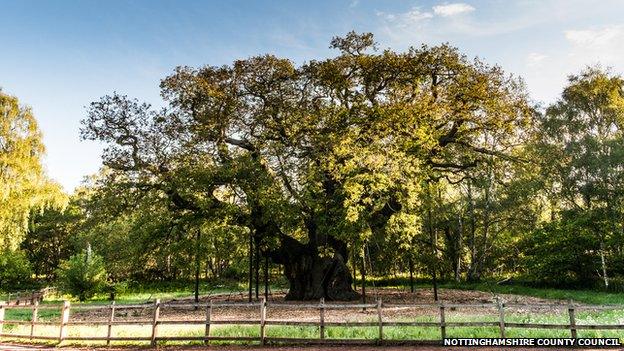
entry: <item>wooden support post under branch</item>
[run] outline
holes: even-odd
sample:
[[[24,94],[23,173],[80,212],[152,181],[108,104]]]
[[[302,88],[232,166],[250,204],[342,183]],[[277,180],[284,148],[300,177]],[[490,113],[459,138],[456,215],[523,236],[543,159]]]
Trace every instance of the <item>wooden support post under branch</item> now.
[[[266,344],[266,328],[265,330],[266,324],[266,299],[262,296],[260,303],[260,332],[261,344],[264,345]]]
[[[111,305],[110,306],[110,312],[108,324],[107,329],[107,338],[106,342],[107,346],[110,346],[111,342],[112,332],[112,325],[114,321],[115,309],[115,301],[112,301]]]
[[[213,302],[214,301],[210,300],[206,308],[206,314],[205,331],[205,335],[204,344],[208,345],[209,343],[210,331],[210,327],[212,316],[212,308]]]
[[[577,332],[575,318],[575,310],[574,308],[571,300],[569,300],[568,305],[568,311],[570,322],[570,327],[571,337],[576,339],[577,337]]]
[[[497,300],[497,304],[499,315],[499,319],[500,337],[502,338],[506,338],[505,328],[505,324],[504,317],[505,319],[504,305],[498,297]]]
[[[440,303],[439,306],[440,320],[440,324],[441,338],[444,339],[446,338],[446,332],[445,313],[445,308],[444,303]]]
[[[70,307],[70,302],[68,301],[64,301],[61,311],[61,317],[59,331],[59,343],[61,343],[65,338],[67,334],[67,325],[69,321]]]
[[[152,347],[156,347],[157,341],[156,343],[157,338],[158,328],[158,323],[160,311],[160,299],[156,299],[154,309],[152,325],[151,344]]]
[[[324,308],[325,303],[324,298],[320,298],[320,305],[319,309],[320,313],[320,338],[321,340],[325,339],[325,306]]]
[[[34,331],[35,325],[37,321],[38,317],[38,311],[39,301],[37,300],[33,300],[32,316],[31,320],[30,339],[31,341],[34,335]]]
[[[379,340],[380,342],[383,341],[383,326],[382,307],[382,299],[380,298],[378,298],[377,303],[377,307],[376,305],[377,310],[378,320],[379,336]]]

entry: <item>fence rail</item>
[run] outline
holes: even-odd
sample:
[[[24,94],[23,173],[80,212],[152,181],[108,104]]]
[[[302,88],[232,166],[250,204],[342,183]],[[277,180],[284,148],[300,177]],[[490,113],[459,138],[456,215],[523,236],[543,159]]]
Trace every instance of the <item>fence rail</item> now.
[[[10,292],[6,293],[6,304],[11,305],[32,305],[36,302],[40,302],[44,299],[52,294],[56,294],[56,288],[52,287],[47,287],[42,289],[36,290],[20,291]]]
[[[478,327],[488,327],[499,328],[500,338],[505,338],[507,330],[511,328],[551,329],[569,330],[571,338],[577,338],[577,330],[624,330],[624,324],[577,324],[575,314],[576,310],[624,310],[624,305],[608,305],[594,306],[571,304],[509,304],[498,301],[494,303],[468,304],[445,303],[425,304],[383,304],[380,298],[375,304],[327,304],[322,298],[318,304],[300,304],[268,303],[263,298],[259,302],[245,303],[218,302],[212,301],[203,304],[193,303],[161,303],[159,299],[149,305],[117,305],[113,302],[109,305],[97,305],[73,306],[80,310],[103,309],[108,311],[106,320],[70,320],[71,305],[67,300],[61,305],[40,305],[37,299],[32,305],[8,304],[0,301],[0,338],[8,338],[20,340],[56,340],[60,343],[65,340],[80,341],[106,341],[107,346],[113,341],[145,341],[154,346],[160,341],[168,340],[187,341],[203,341],[207,344],[212,340],[256,341],[262,344],[277,342],[300,343],[377,343],[391,341],[384,333],[384,327],[422,327],[439,329],[441,339],[446,338],[447,328]],[[531,310],[548,308],[568,310],[568,323],[519,323],[506,320],[506,314],[511,308]],[[448,310],[458,308],[482,308],[497,311],[498,321],[480,321],[452,322],[445,319]],[[385,312],[409,308],[427,308],[437,310],[437,321],[433,322],[388,320]],[[343,339],[327,338],[326,327],[377,327],[378,331],[375,339]],[[266,333],[267,326],[310,326],[318,328],[319,334],[314,338],[300,338],[268,337]],[[280,308],[315,309],[319,311],[318,320],[310,321],[275,319],[267,318],[267,310]],[[369,309],[375,313],[372,321],[326,321],[326,311],[345,309],[360,310]],[[256,325],[259,329],[259,336],[216,336],[211,333],[212,325]],[[222,308],[250,308],[257,309],[257,318],[249,319],[214,319],[214,310]],[[205,325],[204,335],[159,335],[159,325]],[[206,318],[190,320],[161,319],[161,311],[166,308],[203,310]],[[118,326],[151,326],[150,336],[115,336],[113,332]],[[106,335],[67,335],[68,327],[81,325],[98,326],[106,326]],[[151,319],[115,320],[115,311],[136,309],[151,310]],[[31,321],[5,319],[6,311],[12,309],[32,309]],[[4,325],[30,325],[30,334],[21,334],[3,332]],[[60,316],[58,321],[39,321],[40,310],[59,310]],[[37,335],[35,331],[37,326],[58,326],[58,336]],[[430,340],[401,340],[396,341],[432,341]]]

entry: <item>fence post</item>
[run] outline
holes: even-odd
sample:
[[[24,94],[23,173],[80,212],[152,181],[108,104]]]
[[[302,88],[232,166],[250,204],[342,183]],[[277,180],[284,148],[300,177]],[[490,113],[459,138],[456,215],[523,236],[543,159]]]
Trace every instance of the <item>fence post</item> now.
[[[158,322],[160,310],[160,299],[155,299],[155,304],[153,316],[152,329],[151,342],[151,346],[154,347],[156,346],[157,333],[158,329]]]
[[[8,304],[3,301],[0,301],[0,336],[3,332],[3,330],[5,311],[5,305],[7,305]],[[0,338],[1,340],[1,335]]]
[[[377,300],[377,308],[378,320],[379,334],[379,338],[380,342],[383,341],[383,328],[382,309],[382,300],[383,299],[379,298]]]
[[[500,334],[501,338],[506,338],[505,329],[505,324],[504,317],[505,319],[504,305],[501,301],[497,296],[497,304],[499,315],[499,322]]]
[[[265,329],[266,313],[266,300],[263,296],[260,300],[260,332],[261,344],[264,345],[266,344],[266,333]]]
[[[320,301],[319,309],[320,313],[320,339],[323,340],[325,339],[325,306],[324,308],[325,303],[324,298],[321,298]]]
[[[115,301],[112,301],[110,307],[110,312],[108,325],[107,332],[107,337],[106,341],[108,347],[111,343],[112,329],[112,323],[114,322],[115,308]]]
[[[210,331],[210,327],[212,315],[212,307],[213,301],[211,300],[210,299],[208,305],[207,303],[206,312],[205,333],[204,344],[208,345],[209,343]]]
[[[445,313],[445,308],[444,303],[440,303],[439,307],[440,317],[440,324],[441,338],[444,339],[446,338],[446,332]]]
[[[577,338],[577,334],[575,318],[575,310],[572,303],[572,300],[568,300],[568,311],[570,322],[570,327],[571,337],[576,339]]]
[[[37,322],[38,316],[38,307],[39,303],[38,300],[35,300],[33,306],[32,311],[31,326],[30,335],[30,339],[32,340],[34,333],[35,323]]]
[[[62,307],[61,312],[61,316],[59,332],[59,343],[60,343],[65,339],[67,332],[67,324],[69,320],[70,306],[70,302],[66,300],[65,300]]]

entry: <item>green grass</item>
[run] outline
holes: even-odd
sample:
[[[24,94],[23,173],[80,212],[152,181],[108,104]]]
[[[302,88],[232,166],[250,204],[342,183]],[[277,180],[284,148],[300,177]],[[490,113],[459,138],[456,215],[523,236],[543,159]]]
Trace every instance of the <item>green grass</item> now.
[[[545,299],[568,300],[570,299],[576,302],[588,304],[624,304],[624,292],[609,292],[594,290],[562,289],[558,288],[533,287],[517,283],[511,284],[498,284],[493,281],[486,281],[475,283],[448,281],[441,281],[438,286],[443,289],[473,290],[477,291],[490,292],[494,294],[513,294],[536,297]],[[407,276],[398,276],[393,278],[379,277],[367,277],[367,288],[369,292],[375,287],[397,288],[405,290],[409,290],[409,280]],[[430,279],[420,277],[415,280],[415,287],[419,288],[432,289],[432,284]],[[356,279],[356,284],[360,287],[361,281]]]
[[[537,288],[520,285],[501,285],[489,282],[481,283],[444,283],[439,287],[450,289],[474,290],[481,291],[490,292],[498,294],[514,294],[549,299],[567,300],[570,299],[577,302],[588,304],[624,304],[624,293],[605,292],[586,290],[574,290],[547,288]]]
[[[385,326],[383,337],[387,340],[440,340],[440,329],[436,327],[393,327]],[[509,311],[505,318],[507,322],[523,323],[564,324],[568,322],[567,310],[563,309],[557,312],[541,313],[515,312]],[[373,341],[378,338],[378,327],[326,327],[326,339],[367,339]],[[610,311],[577,311],[577,325],[588,324],[616,324],[624,320],[624,308]],[[266,337],[283,338],[318,338],[320,328],[312,326],[266,326]],[[259,337],[259,326],[234,325],[228,326],[216,325],[211,328],[211,336],[244,337]],[[447,337],[499,337],[499,327],[449,327],[447,329]],[[204,336],[204,325],[160,325],[159,336]],[[507,337],[569,337],[569,330],[546,330],[519,328],[507,328]],[[499,319],[495,312],[490,314],[479,313],[467,314],[457,310],[448,310],[446,317],[446,322],[490,321],[495,322]],[[151,326],[113,326],[113,333],[117,336],[150,336]],[[67,333],[72,336],[89,335],[106,336],[106,326],[70,326]],[[579,330],[578,337],[622,337],[622,331],[589,331]],[[417,321],[437,322],[438,318],[436,314],[422,315],[411,317],[403,317],[393,320],[400,321]],[[58,326],[37,326],[35,330],[36,335],[58,335]],[[30,326],[6,325],[4,331],[19,334],[29,334]],[[102,343],[96,342],[70,342],[76,345],[97,345]],[[146,344],[137,340],[136,342],[121,342],[115,344],[133,345]],[[163,342],[163,346],[190,342]],[[240,340],[235,343],[246,343]]]
[[[25,308],[14,309],[12,308],[8,308],[5,313],[5,320],[32,321],[32,310]],[[44,309],[38,310],[38,320],[43,321],[58,320],[60,317],[60,308],[58,309]]]
[[[165,283],[167,282],[135,284],[129,286],[127,291],[116,294],[115,299],[116,304],[137,304],[141,303],[152,302],[157,299],[165,300],[180,299],[184,298],[189,299],[193,297],[194,291],[194,287],[193,282],[183,281]],[[201,282],[199,292],[200,295],[208,295],[228,293],[237,294],[242,293],[245,297],[247,293],[247,287],[245,283],[231,282]],[[86,301],[80,304],[105,304],[110,303],[108,294],[101,293]],[[72,300],[72,297],[68,295],[58,295],[47,298],[45,302],[52,303],[58,303],[64,300]],[[280,291],[284,287],[280,285],[271,285],[271,291]]]

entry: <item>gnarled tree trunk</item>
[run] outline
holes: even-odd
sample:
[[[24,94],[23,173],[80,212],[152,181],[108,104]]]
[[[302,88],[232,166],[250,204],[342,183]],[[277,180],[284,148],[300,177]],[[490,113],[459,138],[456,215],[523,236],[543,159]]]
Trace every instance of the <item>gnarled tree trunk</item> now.
[[[284,262],[285,274],[290,284],[290,290],[286,297],[287,300],[316,300],[322,298],[329,300],[350,300],[357,299],[359,294],[352,289],[352,278],[348,269],[342,257],[338,253],[332,257],[321,257],[317,255],[303,255],[295,259],[295,262]]]
[[[348,251],[345,243],[329,235],[320,233],[313,218],[306,219],[306,226],[308,237],[308,243],[303,243],[282,232],[279,225],[265,215],[265,211],[259,203],[252,203],[251,220],[250,224],[254,231],[256,245],[264,246],[263,255],[269,257],[273,263],[283,265],[285,275],[290,285],[286,300],[316,300],[322,298],[329,300],[351,300],[356,299],[360,296],[352,288],[352,278],[344,258],[348,256]],[[320,247],[329,248],[332,253],[331,257],[321,255],[319,249]],[[262,245],[263,242],[268,243],[272,241],[272,245]]]
[[[346,264],[344,253],[334,252],[333,257],[324,257],[319,254],[318,249],[313,243],[304,244],[286,235],[280,234],[280,248],[267,252],[273,262],[284,266],[284,272],[289,284],[289,291],[286,297],[287,300],[317,300],[321,298],[328,300],[353,300],[358,298],[359,294],[353,290],[351,274]]]

